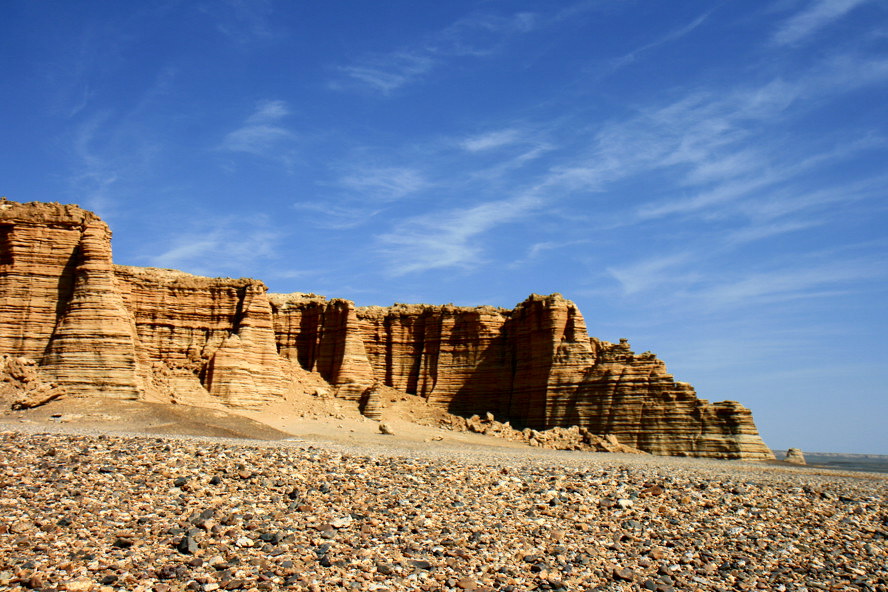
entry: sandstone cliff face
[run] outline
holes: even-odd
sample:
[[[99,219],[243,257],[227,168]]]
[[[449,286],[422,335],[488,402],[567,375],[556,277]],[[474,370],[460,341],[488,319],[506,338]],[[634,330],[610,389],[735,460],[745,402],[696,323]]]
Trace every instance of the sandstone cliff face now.
[[[99,394],[110,397],[135,399],[167,394],[181,400],[212,396],[232,406],[252,406],[281,396],[287,387],[287,362],[277,355],[271,312],[262,283],[252,280],[208,279],[172,271],[113,266],[109,230],[94,214],[70,205],[4,202],[0,202],[0,353],[37,360],[43,372],[53,378],[67,394]]]
[[[379,403],[367,394],[380,384],[422,396],[431,403],[463,416],[488,412],[518,428],[539,430],[575,426],[586,434],[607,435],[626,445],[654,453],[737,458],[774,458],[757,434],[750,412],[735,401],[711,404],[697,397],[691,386],[674,380],[654,354],[634,354],[626,343],[612,344],[589,337],[583,317],[575,305],[559,295],[531,296],[512,311],[498,308],[414,305],[356,308],[352,302],[306,294],[268,294],[263,283],[251,279],[203,278],[176,271],[112,265],[109,229],[94,215],[72,205],[0,202],[0,354],[39,362],[39,370],[71,395],[94,393],[120,398],[164,397],[186,402],[208,398],[230,405],[252,407],[282,397],[305,371],[316,372],[335,387],[337,396],[372,406]]]
[[[104,222],[92,221],[83,226],[73,289],[59,316],[54,333],[43,357],[42,368],[71,394],[89,394],[97,391],[106,396],[124,399],[137,399],[144,388],[139,381],[136,356],[137,344],[132,317],[124,306],[114,275],[110,246],[110,232]]]
[[[323,297],[296,293],[287,295],[277,294],[270,295],[274,318],[274,330],[280,355],[299,364],[304,369],[317,372],[326,380],[337,387],[337,395],[345,399],[359,400],[363,392],[374,383],[374,374],[361,337],[355,307],[350,301],[338,299],[328,301]]]
[[[703,399],[698,399],[694,390],[689,384],[675,381],[667,371],[664,363],[649,352],[636,355],[624,339],[620,344],[598,343],[598,359],[577,386],[568,421],[596,433],[615,434],[622,443],[660,455],[684,455],[719,458],[735,456],[768,459],[774,457],[758,436],[749,410],[736,402],[728,401],[712,404]]]
[[[75,206],[52,204],[22,204],[0,200],[0,352],[42,360],[63,307],[72,294],[82,232],[85,224],[99,220],[96,216]]]
[[[189,372],[213,396],[232,406],[253,406],[281,397],[287,388],[286,364],[277,353],[271,309],[264,284],[250,279],[204,278],[170,270],[116,266],[115,272],[125,306],[132,314],[142,353],[156,371],[171,370],[173,376],[182,376]]]
[[[557,294],[546,296],[533,295],[510,311],[490,307],[462,308],[451,306],[400,305],[357,309],[364,342],[376,378],[391,386],[416,394],[455,413],[465,415],[488,411],[520,428],[546,430],[555,427],[579,426],[597,434],[613,434],[624,444],[657,454],[701,456],[719,458],[774,458],[759,436],[749,411],[737,402],[710,403],[697,397],[692,386],[674,380],[661,360],[649,353],[634,355],[626,342],[615,345],[589,337],[583,317],[575,305]]]
[[[376,377],[387,385],[421,396],[454,412],[471,414],[481,409],[498,412],[511,387],[510,365],[500,356],[505,353],[501,328],[507,319],[506,311],[492,307],[461,308],[453,306],[396,305],[390,308],[376,307],[359,308],[357,314],[363,340]]]

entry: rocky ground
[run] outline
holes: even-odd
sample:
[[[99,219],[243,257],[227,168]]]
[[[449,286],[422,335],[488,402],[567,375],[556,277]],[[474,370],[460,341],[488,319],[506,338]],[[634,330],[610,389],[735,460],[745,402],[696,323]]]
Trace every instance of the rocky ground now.
[[[550,591],[569,590],[888,590],[886,478],[874,475],[844,476],[800,468],[643,456],[504,449],[407,448],[287,441],[252,443],[221,439],[28,432],[0,430],[0,589],[69,590],[453,590]]]

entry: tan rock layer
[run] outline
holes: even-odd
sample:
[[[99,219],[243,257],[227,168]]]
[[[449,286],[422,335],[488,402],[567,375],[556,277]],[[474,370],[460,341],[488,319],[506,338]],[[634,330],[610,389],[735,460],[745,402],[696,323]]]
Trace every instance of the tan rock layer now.
[[[583,317],[575,305],[557,294],[546,296],[533,295],[510,311],[488,307],[464,308],[449,306],[402,305],[357,309],[365,343],[376,377],[387,385],[419,395],[462,416],[489,411],[521,428],[547,430],[556,427],[579,426],[596,434],[612,434],[624,444],[657,454],[719,457],[774,458],[757,433],[749,410],[734,401],[711,404],[697,397],[692,387],[668,375],[664,363],[649,352],[635,356],[626,341],[616,345],[589,338]]]
[[[274,316],[274,327],[278,351],[283,356],[292,361],[296,361],[305,369],[318,372],[330,383],[338,386],[337,395],[350,400],[359,400],[363,392],[374,383],[374,375],[360,330],[354,303],[341,299],[326,300],[322,297],[297,293],[286,295],[274,294],[269,296]]]
[[[60,316],[42,363],[42,368],[72,395],[97,393],[110,397],[124,399],[137,399],[143,389],[139,383],[136,354],[137,340],[131,315],[125,307],[115,280],[110,247],[110,231],[102,221],[92,221],[85,226],[81,235],[79,261],[75,271],[74,289]]]
[[[43,357],[63,308],[72,293],[82,231],[85,224],[99,219],[94,215],[75,206],[36,203],[24,204],[2,200],[0,204],[0,351],[39,360]]]
[[[134,398],[184,388],[190,399],[206,396],[233,406],[254,406],[279,398],[297,383],[297,369],[316,372],[336,387],[338,397],[360,401],[371,385],[380,384],[419,395],[438,406],[463,415],[492,412],[519,428],[542,430],[576,425],[587,433],[612,435],[625,445],[660,454],[755,458],[774,458],[759,438],[749,411],[736,402],[708,403],[666,372],[664,363],[651,354],[634,355],[627,343],[611,344],[590,338],[577,306],[558,295],[530,297],[511,311],[497,308],[413,305],[357,308],[350,301],[307,294],[269,295],[263,283],[251,279],[203,278],[171,270],[112,266],[109,230],[95,215],[71,205],[1,202],[0,207],[0,353],[40,360],[43,370],[73,395],[96,391],[112,397]]]

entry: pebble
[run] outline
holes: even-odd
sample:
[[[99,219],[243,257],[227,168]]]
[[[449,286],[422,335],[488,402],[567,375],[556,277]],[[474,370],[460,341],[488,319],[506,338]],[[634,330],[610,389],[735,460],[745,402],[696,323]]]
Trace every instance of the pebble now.
[[[753,464],[579,453],[544,455],[462,453],[317,445],[301,442],[271,445],[206,439],[23,433],[0,431],[0,586],[4,589],[165,592],[230,590],[495,592],[740,590],[888,592],[886,477],[800,473]]]

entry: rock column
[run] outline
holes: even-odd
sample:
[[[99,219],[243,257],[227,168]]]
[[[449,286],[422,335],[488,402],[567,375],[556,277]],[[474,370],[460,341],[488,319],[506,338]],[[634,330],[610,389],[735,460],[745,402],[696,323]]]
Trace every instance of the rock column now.
[[[42,363],[43,369],[71,394],[89,395],[96,394],[121,399],[138,399],[141,391],[137,370],[137,341],[133,319],[127,310],[116,286],[110,246],[110,232],[104,222],[92,221],[86,224],[81,235],[79,264],[76,269],[73,291],[56,326]]]

